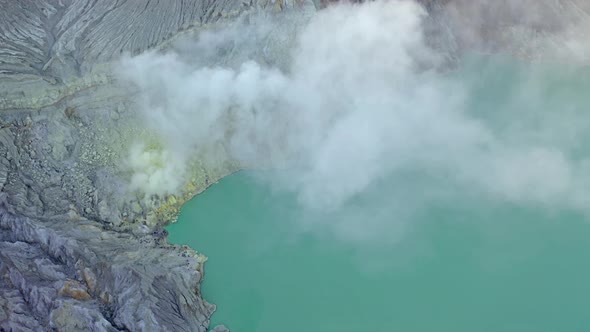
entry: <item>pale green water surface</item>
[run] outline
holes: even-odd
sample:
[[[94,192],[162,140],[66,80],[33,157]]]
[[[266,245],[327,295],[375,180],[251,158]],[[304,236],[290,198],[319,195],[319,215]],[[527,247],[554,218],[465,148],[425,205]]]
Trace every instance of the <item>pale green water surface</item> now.
[[[366,249],[362,243],[340,240],[321,230],[304,231],[301,220],[307,218],[341,218],[338,213],[323,217],[306,215],[300,208],[294,194],[276,192],[249,172],[240,172],[225,178],[185,205],[178,222],[168,227],[171,243],[187,244],[208,256],[202,294],[207,300],[219,306],[211,325],[224,323],[234,332],[356,332],[360,331],[443,332],[546,332],[590,331],[590,223],[581,213],[565,208],[550,208],[537,205],[517,204],[495,199],[480,199],[475,195],[459,192],[451,198],[423,206],[421,212],[411,215],[410,226],[399,231],[397,240],[385,246]],[[470,100],[475,114],[499,128],[511,126],[538,126],[541,133],[552,128],[543,124],[553,118],[538,116],[554,112],[585,112],[590,103],[588,77],[583,71],[574,75],[563,67],[540,70],[542,93],[515,103],[511,92],[526,80],[523,75],[531,70],[525,64],[501,63],[491,67],[476,65],[456,74],[476,83]],[[415,174],[415,179],[391,177],[355,199],[354,204],[370,212],[375,197],[389,197],[389,187],[407,186],[407,191],[426,189],[424,177]],[[520,117],[520,122],[510,120],[514,110],[530,104],[532,99],[538,103],[526,118]],[[580,144],[570,144],[573,154],[584,155],[588,145],[580,135],[571,140],[580,140]],[[399,216],[387,216],[394,224]],[[565,125],[555,120],[555,126]]]

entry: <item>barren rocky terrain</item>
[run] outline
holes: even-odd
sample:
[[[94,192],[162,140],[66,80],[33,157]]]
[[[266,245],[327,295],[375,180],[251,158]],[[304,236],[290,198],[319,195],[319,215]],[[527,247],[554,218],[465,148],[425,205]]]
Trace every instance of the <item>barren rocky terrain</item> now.
[[[268,4],[264,1],[131,1],[57,0],[53,1],[3,0],[0,5],[0,109],[2,113],[0,135],[0,330],[5,331],[205,331],[214,307],[201,298],[199,289],[204,258],[191,249],[167,244],[161,225],[173,219],[182,203],[234,168],[230,165],[193,165],[194,174],[183,193],[149,200],[125,190],[128,179],[123,161],[131,137],[150,135],[141,126],[133,111],[133,96],[116,82],[111,65],[124,53],[136,54],[151,48],[163,47],[181,33],[195,31],[233,19],[242,13],[263,10],[272,12],[290,9],[294,4]]]

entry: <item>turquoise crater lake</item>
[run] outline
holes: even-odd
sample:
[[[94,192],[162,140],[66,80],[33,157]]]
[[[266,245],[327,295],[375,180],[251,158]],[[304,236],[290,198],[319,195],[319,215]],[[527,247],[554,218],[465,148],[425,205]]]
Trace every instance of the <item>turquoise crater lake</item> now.
[[[313,232],[297,231],[297,205],[294,197],[288,194],[277,194],[244,171],[225,178],[185,205],[178,222],[168,227],[171,242],[190,245],[209,256],[202,292],[207,300],[218,305],[212,325],[224,323],[233,331],[282,332],[309,331],[327,332],[388,331],[524,331],[585,331],[590,329],[590,269],[588,261],[590,250],[590,226],[575,215],[546,216],[539,212],[508,206],[498,209],[486,208],[430,211],[431,221],[422,222],[398,241],[385,264],[380,258],[378,269],[367,268],[362,261],[370,262],[372,257],[363,258],[354,245],[339,241],[330,242]]]
[[[202,291],[204,298],[218,306],[211,325],[224,324],[234,332],[348,332],[371,331],[428,332],[590,332],[590,223],[584,214],[558,205],[520,204],[500,199],[483,199],[444,183],[427,184],[430,178],[417,174],[412,177],[397,175],[386,177],[350,202],[361,211],[373,211],[374,202],[390,200],[390,187],[414,197],[428,188],[456,191],[443,200],[423,205],[412,216],[382,215],[394,225],[401,217],[405,226],[391,232],[395,240],[385,245],[342,239],[330,232],[329,225],[345,215],[346,211],[316,216],[305,214],[294,193],[276,191],[264,180],[266,173],[238,172],[218,182],[183,206],[178,222],[167,227],[170,243],[186,244],[208,256]],[[572,133],[559,126],[571,125],[566,119],[589,119],[584,115],[590,108],[590,73],[587,68],[576,70],[562,66],[539,67],[500,60],[499,64],[482,66],[474,62],[452,73],[471,86],[469,101],[473,116],[485,122],[492,130],[527,125],[563,133]],[[575,142],[567,153],[575,159],[589,155],[588,136],[558,137]],[[519,100],[509,93],[530,78],[533,71],[539,94]],[[519,122],[513,121],[515,112],[520,112]]]

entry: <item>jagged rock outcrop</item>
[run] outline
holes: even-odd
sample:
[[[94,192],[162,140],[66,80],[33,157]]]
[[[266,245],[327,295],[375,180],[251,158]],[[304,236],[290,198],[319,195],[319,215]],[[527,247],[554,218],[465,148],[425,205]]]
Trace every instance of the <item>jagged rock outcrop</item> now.
[[[205,331],[214,306],[201,299],[199,288],[203,258],[188,248],[172,247],[161,243],[162,239],[158,234],[148,231],[141,237],[119,232],[107,231],[94,222],[83,219],[67,222],[59,221],[43,221],[13,215],[0,207],[0,270],[3,300],[0,304],[0,327],[8,331],[20,331],[26,328],[37,331],[46,331],[54,328],[60,331],[105,331],[130,330]]]

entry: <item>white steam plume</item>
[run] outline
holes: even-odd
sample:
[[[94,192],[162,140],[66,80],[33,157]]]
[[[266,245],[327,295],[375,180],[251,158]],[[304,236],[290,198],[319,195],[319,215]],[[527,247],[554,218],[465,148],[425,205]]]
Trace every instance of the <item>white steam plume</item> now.
[[[296,192],[304,206],[323,210],[340,209],[350,199],[387,176],[399,176],[415,170],[440,178],[469,193],[521,203],[572,208],[586,210],[589,196],[585,157],[572,157],[573,144],[563,138],[569,133],[582,132],[589,127],[577,108],[559,115],[538,111],[533,100],[544,91],[534,83],[547,73],[542,69],[514,78],[523,85],[514,87],[511,99],[489,114],[480,115],[470,104],[478,82],[442,69],[445,54],[428,46],[423,29],[426,11],[413,1],[377,1],[359,5],[338,5],[319,12],[297,32],[297,45],[289,53],[289,67],[281,69],[251,61],[236,65],[206,67],[199,59],[200,54],[149,53],[123,60],[123,77],[139,88],[139,104],[147,124],[165,140],[166,153],[181,164],[190,156],[216,159],[209,146],[224,146],[228,155],[245,165],[289,168],[289,176],[281,180],[281,184]],[[402,195],[408,188],[395,188],[390,205],[420,208],[421,201],[445,189],[425,188],[433,192]],[[148,191],[156,194],[159,185],[165,193],[182,182],[182,171],[162,171],[146,175],[156,177]],[[384,221],[380,219],[371,225],[357,225],[364,238],[383,233]],[[187,50],[214,48],[220,43],[209,35]],[[336,229],[347,236],[355,232],[355,221],[345,220]],[[256,32],[243,38],[261,39]],[[273,29],[254,29],[268,34]],[[227,39],[228,33],[220,32],[221,39]],[[131,156],[142,156],[136,150]],[[361,217],[356,223],[367,223]],[[138,170],[142,161],[135,161]]]

